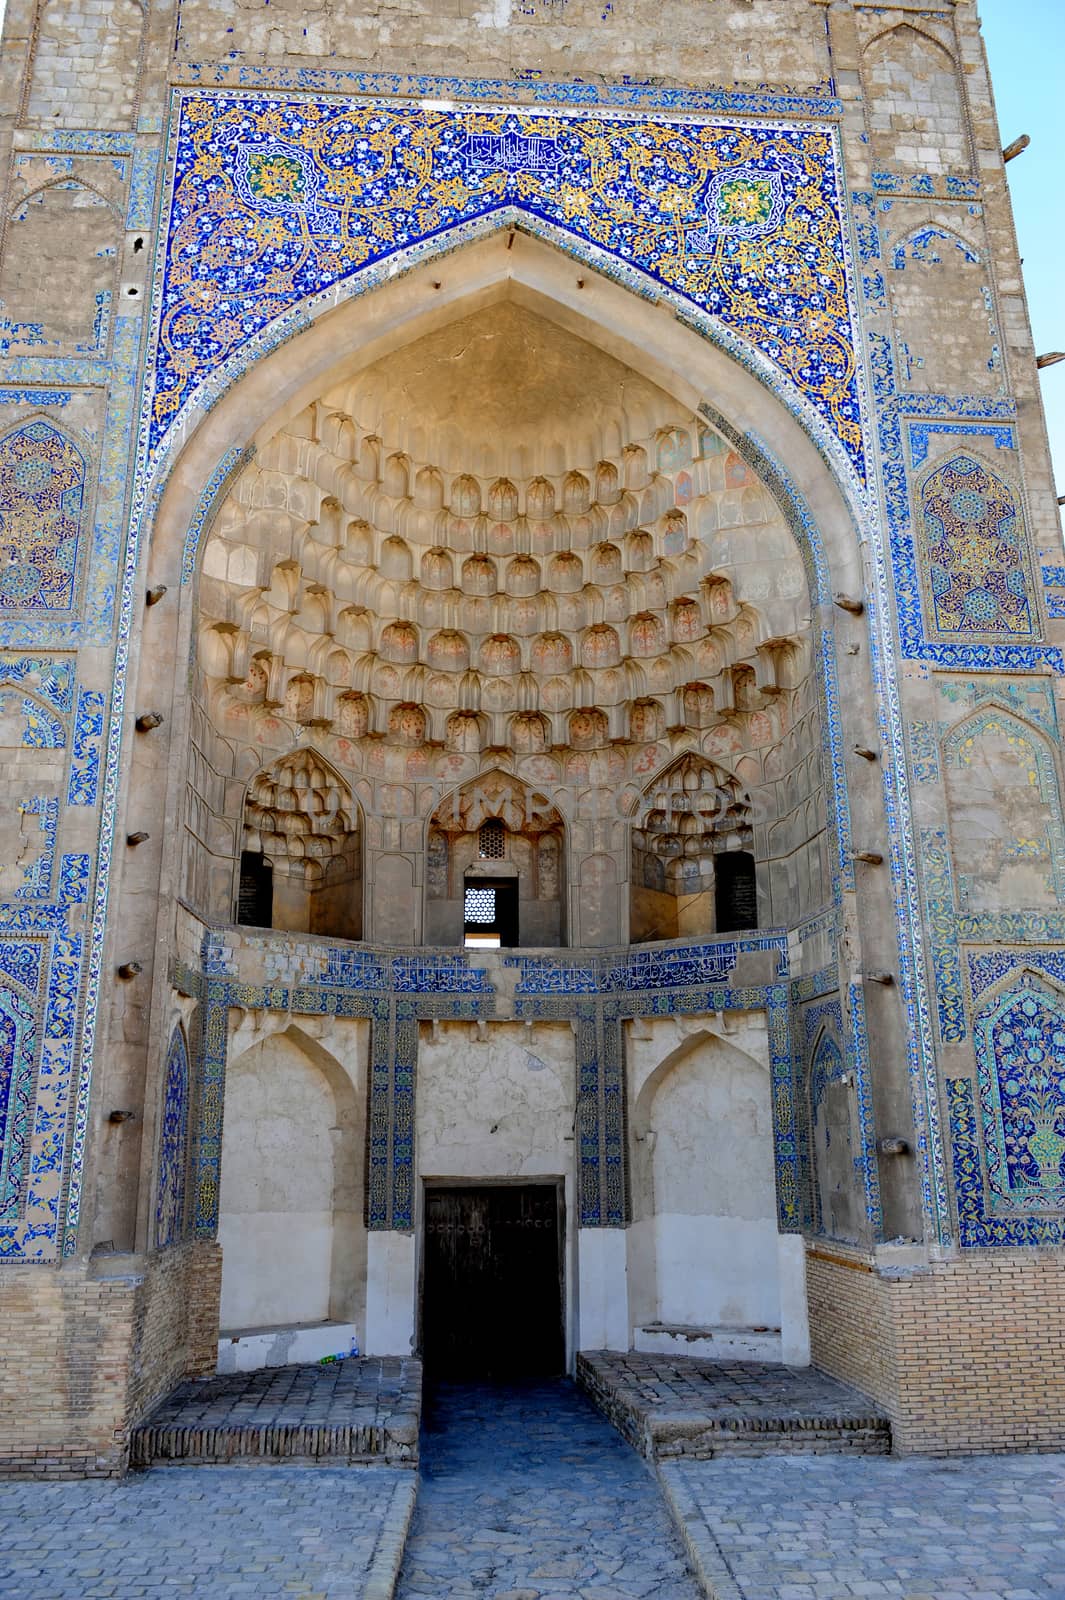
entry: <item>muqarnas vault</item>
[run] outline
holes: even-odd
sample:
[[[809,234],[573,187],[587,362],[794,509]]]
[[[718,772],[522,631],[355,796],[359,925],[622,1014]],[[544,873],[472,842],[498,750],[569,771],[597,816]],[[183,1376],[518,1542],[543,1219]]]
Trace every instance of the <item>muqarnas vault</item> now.
[[[724,1330],[763,1360],[818,1364],[886,1407],[901,1451],[1046,1447],[1065,1422],[1056,1358],[1065,1334],[1065,868],[1057,707],[1065,674],[1065,564],[998,132],[973,0],[868,5],[851,0],[632,0],[418,8],[383,19],[372,0],[326,0],[312,12],[232,4],[10,0],[3,34],[5,191],[0,296],[0,1323],[9,1360],[0,1460],[9,1471],[123,1472],[131,1429],[183,1376],[210,1372],[233,1331],[328,1327],[371,1354],[432,1354],[426,1220],[449,1185],[525,1187],[558,1239],[557,1322],[539,1353],[564,1368],[583,1350],[671,1350]],[[536,1359],[502,1295],[478,1336]]]

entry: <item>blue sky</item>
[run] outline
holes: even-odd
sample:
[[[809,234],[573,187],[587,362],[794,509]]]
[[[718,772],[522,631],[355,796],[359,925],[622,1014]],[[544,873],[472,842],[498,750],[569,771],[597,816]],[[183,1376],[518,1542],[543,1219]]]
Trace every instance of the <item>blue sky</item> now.
[[[1003,142],[1007,144],[1024,132],[1032,137],[1032,146],[1006,167],[1037,353],[1065,349],[1065,43],[1065,0],[978,0]],[[1065,362],[1040,374],[1059,491],[1065,494]]]

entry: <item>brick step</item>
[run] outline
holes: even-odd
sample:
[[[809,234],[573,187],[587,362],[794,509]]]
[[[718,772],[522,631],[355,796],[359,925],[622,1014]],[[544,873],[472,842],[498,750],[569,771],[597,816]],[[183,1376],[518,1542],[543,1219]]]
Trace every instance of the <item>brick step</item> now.
[[[892,1443],[889,1419],[867,1397],[813,1369],[794,1369],[757,1362],[711,1362],[696,1358],[596,1352],[577,1356],[577,1379],[596,1405],[634,1448],[651,1461],[785,1454],[890,1454]]]
[[[209,1464],[288,1462],[417,1466],[421,1391],[420,1363],[395,1357],[314,1365],[298,1365],[191,1380],[181,1385],[132,1431],[130,1464],[134,1469],[174,1463]]]

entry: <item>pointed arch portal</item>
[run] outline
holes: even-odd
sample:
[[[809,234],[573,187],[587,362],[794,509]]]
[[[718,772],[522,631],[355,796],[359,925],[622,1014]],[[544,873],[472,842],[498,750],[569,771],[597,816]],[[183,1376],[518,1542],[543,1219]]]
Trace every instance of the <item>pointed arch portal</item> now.
[[[189,248],[213,223],[198,198],[196,158],[181,144],[177,159],[188,207],[169,223],[142,451],[139,514],[151,532],[148,581],[181,585],[181,606],[157,620],[179,656],[210,616],[209,686],[172,724],[171,809],[176,812],[192,727],[212,718],[238,751],[248,715],[279,724],[251,768],[242,754],[232,773],[244,786],[299,724],[319,744],[326,726],[363,754],[342,769],[365,820],[367,905],[385,908],[373,938],[387,944],[431,944],[424,873],[435,871],[429,817],[409,779],[449,771],[443,793],[498,764],[558,801],[565,784],[548,776],[563,742],[573,751],[565,783],[611,786],[612,746],[689,731],[691,752],[713,762],[721,716],[773,723],[775,701],[811,684],[805,723],[771,782],[795,799],[767,846],[764,828],[752,845],[777,854],[787,913],[761,938],[735,939],[735,951],[767,951],[766,974],[788,975],[779,929],[852,882],[844,746],[848,707],[838,687],[831,595],[866,591],[859,530],[869,530],[850,271],[836,193],[834,134],[825,129],[744,130],[740,162],[710,123],[652,134],[691,166],[694,222],[673,233],[687,276],[662,246],[652,260],[630,230],[565,213],[563,180],[540,164],[536,204],[527,201],[531,144],[489,146],[524,176],[525,201],[507,175],[489,203],[408,227],[390,242],[342,239],[342,272],[322,241],[339,238],[317,162],[330,147],[323,116],[317,156],[264,135],[235,146],[237,123],[220,108],[204,145],[219,157],[235,203],[230,215],[284,243],[296,218],[316,242],[303,277],[242,285],[241,337],[213,344],[209,283],[186,265],[211,254]],[[340,393],[373,398],[375,375],[459,324],[497,319],[502,307],[543,324],[652,386],[674,409],[585,459],[530,462],[525,475],[440,462],[425,446],[416,412],[406,435],[377,439],[344,421]],[[758,495],[767,495],[786,528],[798,577],[758,609],[709,575],[704,599],[679,588],[660,606],[642,524],[660,525],[661,559],[675,563],[707,534],[689,521],[708,469],[701,431],[717,439],[736,521],[758,525]],[[761,234],[790,213],[801,177],[822,184],[838,314],[812,353],[763,301],[743,307],[735,288]],[[390,1153],[374,1174],[384,1199],[366,1212],[370,1249],[402,1275],[417,1268],[401,1237],[418,1213],[411,1186],[417,1025],[393,1020],[374,1009],[370,1119],[388,1122]],[[573,1011],[596,1051],[579,1050],[580,1116],[600,1126],[579,1171],[573,1211],[584,1231],[626,1225],[624,1129],[609,1122],[622,1079],[618,1021]],[[628,850],[604,849],[586,822],[573,836],[566,812],[553,857],[536,868],[543,882],[560,884],[559,928],[581,947],[625,943]],[[249,528],[276,515],[267,480],[281,469],[281,436],[290,461],[324,447],[341,463],[325,496],[285,510],[272,572],[234,529],[234,495],[258,474],[264,497],[242,507]],[[802,1205],[794,1159],[798,1090],[776,998],[766,1064],[772,1074],[778,1225],[797,1227]],[[518,517],[541,522],[602,518],[601,531],[573,548],[493,548],[494,529]],[[455,595],[472,614],[502,594],[515,617],[550,585],[556,615],[539,619],[534,648],[520,626],[457,625]],[[626,615],[575,616],[583,582],[605,592],[622,577],[647,596]],[[804,591],[808,656],[770,616]],[[345,598],[329,583],[343,549],[373,577]],[[323,566],[311,584],[299,578],[298,526],[311,525]],[[863,996],[850,994],[848,1055],[865,1067]],[[701,632],[700,604],[735,650],[716,664]],[[526,655],[535,648],[538,673],[559,685],[551,704],[529,692]],[[607,1240],[581,1245],[588,1284],[613,1256]],[[643,162],[626,119],[610,118],[609,139]],[[879,1202],[875,1164],[863,1165],[865,1213],[875,1220]],[[454,671],[459,688],[443,716],[433,677]],[[419,122],[389,109],[399,149]],[[665,690],[655,676],[656,652],[669,654],[675,676]],[[759,1005],[757,984],[728,991],[741,1010]],[[177,362],[167,328],[196,331]],[[345,486],[357,479],[368,508],[355,515]],[[461,159],[449,119],[439,150]],[[656,504],[657,482],[669,482],[675,505]],[[636,507],[612,532],[612,505]],[[582,183],[599,181],[590,145]],[[625,980],[642,987],[657,957]],[[371,802],[376,784],[389,799],[387,816]],[[874,658],[886,618],[874,608]],[[690,462],[681,419],[699,446]],[[261,595],[245,610],[241,585]]]

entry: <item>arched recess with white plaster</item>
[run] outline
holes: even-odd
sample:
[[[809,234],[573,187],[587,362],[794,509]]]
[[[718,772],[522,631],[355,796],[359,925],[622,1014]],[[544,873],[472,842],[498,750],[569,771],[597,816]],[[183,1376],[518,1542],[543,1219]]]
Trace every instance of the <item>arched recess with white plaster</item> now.
[[[704,404],[715,417],[724,414],[737,452],[761,459],[750,438],[771,440],[775,460],[785,463],[791,486],[804,505],[806,531],[817,542],[806,565],[816,592],[810,598],[812,615],[832,655],[835,634],[864,637],[865,623],[834,611],[827,601],[833,592],[859,594],[867,587],[850,484],[832,471],[808,431],[768,386],[724,350],[670,313],[582,265],[579,270],[558,250],[519,232],[481,239],[312,319],[299,337],[261,356],[203,416],[187,422],[170,449],[174,465],[159,502],[142,579],[177,590],[178,604],[152,608],[141,625],[142,701],[148,693],[166,711],[167,664],[186,658],[196,621],[199,585],[180,583],[188,527],[211,520],[203,489],[230,453],[266,444],[333,382],[347,381],[374,362],[453,321],[509,300],[632,367],[695,416]],[[147,756],[145,741],[127,747],[124,793],[155,794],[171,835],[182,827],[190,719],[197,710],[178,699]],[[842,727],[830,731],[838,746],[865,741],[874,706],[866,651],[847,652],[838,663]],[[577,886],[612,867],[617,876],[619,857],[596,849],[594,830],[588,829],[584,856],[570,870]],[[181,890],[172,854],[160,860],[160,938],[167,941],[170,907]],[[396,811],[394,835],[422,842],[431,807],[427,793],[423,813]],[[862,764],[850,778],[877,794],[877,776]],[[612,880],[619,928],[626,905],[626,885]],[[170,752],[166,795],[161,792],[160,746],[167,741]],[[409,850],[393,856],[416,890]],[[828,857],[837,864],[847,842],[837,832]]]
[[[364,1326],[366,1242],[362,1208],[364,1155],[365,1035],[354,1036],[336,1053],[310,1032],[284,1018],[252,1013],[235,1031],[227,1067],[218,1231],[224,1254],[220,1319],[222,1330],[270,1329],[331,1322]]]
[[[749,1356],[802,1361],[807,1342],[800,1239],[778,1231],[771,1078],[765,1013],[751,1012],[716,1019],[652,1018],[628,1024],[626,1056],[630,1098],[632,1223],[628,1231],[628,1279],[632,1338],[636,1348],[735,1358]]]

